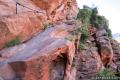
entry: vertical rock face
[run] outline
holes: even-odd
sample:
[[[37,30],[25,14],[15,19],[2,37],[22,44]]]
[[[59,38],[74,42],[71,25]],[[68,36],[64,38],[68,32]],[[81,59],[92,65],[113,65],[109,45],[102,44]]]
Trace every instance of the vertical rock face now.
[[[18,12],[19,13],[15,14],[15,1],[11,0],[1,0],[0,3],[0,37],[0,49],[4,48],[7,43],[13,40],[17,37],[19,37],[20,41],[25,43],[22,43],[13,47],[7,48],[0,50],[0,79],[2,78],[5,80],[92,80],[101,69],[108,66],[118,72],[118,76],[120,72],[120,47],[117,42],[109,38],[107,33],[105,29],[98,29],[94,27],[90,26],[89,26],[87,30],[88,32],[88,38],[84,44],[84,49],[80,50],[80,38],[82,34],[77,30],[76,30],[78,27],[76,22],[75,19],[77,15],[78,11],[76,0],[19,0],[18,3]],[[75,36],[78,39],[74,39]],[[79,32],[72,32],[74,31],[78,31]],[[77,34],[76,36],[74,35]]]
[[[120,72],[120,44],[116,41],[112,39],[111,38],[111,43],[114,55],[113,56],[113,63],[111,64],[111,68],[117,72],[119,77],[120,75],[119,76]]]
[[[77,0],[31,0],[33,3],[43,10],[46,10],[47,15],[50,21],[56,22],[57,21],[62,21],[68,19],[72,19],[76,17],[78,12],[78,7],[76,1]]]
[[[12,0],[1,0],[0,3],[1,4],[0,11],[0,40],[0,49],[4,48],[7,43],[13,40],[17,37],[19,37],[20,41],[25,43],[18,45],[14,47],[6,48],[0,51],[0,78],[2,78],[5,80],[17,80],[15,79],[24,80],[74,80],[74,79],[71,72],[73,59],[75,52],[75,46],[74,41],[69,41],[66,37],[68,36],[69,32],[74,31],[77,27],[75,23],[71,22],[67,23],[67,20],[72,20],[76,17],[78,10],[78,8],[75,0],[19,0],[18,2],[18,6],[17,10],[18,10],[17,14],[15,14],[16,8],[16,2]],[[51,22],[53,25],[50,26]],[[51,27],[52,28],[47,28],[47,27]]]
[[[97,31],[96,34],[96,40],[98,45],[97,45],[99,49],[99,51],[101,58],[102,61],[104,66],[107,66],[111,64],[113,56],[113,52],[112,47],[110,41],[110,40],[107,35],[107,33],[105,29],[101,29]]]
[[[77,70],[76,75],[76,79],[74,80],[90,80],[95,79],[96,74],[100,71],[99,70],[103,68],[103,66],[100,56],[99,56],[97,47],[93,47],[92,44],[90,47],[91,42],[90,44],[86,46],[84,50],[81,50],[81,51],[77,53],[77,57],[76,61],[77,59],[77,64],[76,68]]]
[[[0,49],[4,47],[6,43],[11,41],[17,37],[20,37],[18,38],[22,41],[21,42],[25,41],[29,39],[37,33],[41,31],[42,31],[43,27],[44,29],[43,24],[44,20],[46,20],[46,19],[45,15],[37,15],[34,13],[30,13],[24,14],[26,13],[22,13],[20,14],[6,18],[4,18],[0,19],[0,38],[1,36],[0,41]]]

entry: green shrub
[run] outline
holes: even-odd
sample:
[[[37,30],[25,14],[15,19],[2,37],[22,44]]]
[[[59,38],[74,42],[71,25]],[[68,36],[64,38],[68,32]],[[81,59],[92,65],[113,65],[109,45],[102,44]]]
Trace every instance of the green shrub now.
[[[78,14],[77,17],[78,20],[81,20],[83,26],[84,25],[86,27],[89,25],[90,21],[91,14],[92,12],[91,8],[90,8],[87,6],[83,6],[83,9],[80,9]]]
[[[98,28],[105,27],[103,28],[107,29],[109,25],[108,24],[108,20],[103,16],[98,15],[98,11],[97,7],[91,8],[85,5],[84,4],[83,9],[80,9],[78,14],[77,17],[78,20],[81,20],[82,24],[82,26],[86,27],[90,25],[88,24],[92,24],[94,27]]]
[[[48,28],[50,24],[47,22],[45,23],[44,24],[44,30],[48,29]]]
[[[89,36],[89,32],[88,32],[87,28],[82,26],[82,27],[75,30],[74,33],[76,35],[80,32],[81,33],[81,37],[80,41],[83,43],[85,43]]]
[[[89,34],[87,30],[83,28],[81,28],[80,32],[82,33],[81,38],[80,42],[81,41],[83,43],[85,43],[89,36]]]
[[[102,27],[106,29],[108,28],[108,23],[107,19],[103,16],[100,16],[100,15],[96,17],[96,20],[94,20],[94,23],[91,23],[97,28],[102,28]]]
[[[92,7],[92,12],[90,20],[90,22],[94,27],[98,28],[105,27],[103,28],[107,29],[109,25],[108,26],[108,21],[104,16],[98,15],[98,11],[97,7],[93,8]]]
[[[112,33],[111,29],[107,29],[106,32],[107,32],[109,37],[112,37]]]
[[[108,68],[106,68],[102,70],[97,74],[97,77],[115,77],[115,72],[114,72],[110,69]]]
[[[16,37],[15,39],[7,43],[6,42],[6,47],[10,47],[20,44],[21,42],[19,38],[20,37]]]
[[[81,41],[79,44],[79,49],[82,49],[80,50],[84,49],[84,45]]]

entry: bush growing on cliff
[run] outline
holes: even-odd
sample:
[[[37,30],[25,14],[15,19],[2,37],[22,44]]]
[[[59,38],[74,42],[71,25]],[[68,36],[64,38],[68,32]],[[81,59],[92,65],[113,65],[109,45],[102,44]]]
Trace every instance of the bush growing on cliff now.
[[[77,14],[77,19],[81,20],[82,23],[84,27],[87,27],[89,25],[90,21],[90,19],[92,12],[91,8],[85,5],[84,7],[83,5],[83,9],[80,9],[78,15]]]
[[[19,37],[16,37],[16,38],[7,43],[6,42],[6,47],[10,47],[20,44],[21,42]]]
[[[44,30],[46,30],[48,28],[49,24],[45,23],[47,24],[44,24]]]
[[[81,28],[80,31],[82,33],[81,38],[80,42],[81,41],[83,43],[85,43],[89,36],[89,34],[86,28]]]
[[[79,44],[79,48],[80,50],[84,49],[84,43],[80,42]]]
[[[97,15],[99,16],[96,16],[95,20],[92,20],[93,19],[95,18],[92,18],[91,20],[91,24],[95,27],[98,28],[103,28],[107,29],[108,27],[108,20],[103,16]]]
[[[91,24],[95,27],[98,28],[104,27],[103,28],[107,29],[109,25],[108,24],[108,20],[103,16],[98,15],[98,11],[97,7],[91,8],[85,5],[84,4],[83,9],[80,9],[78,15],[77,14],[77,19],[81,20],[83,28],[84,27],[90,26],[88,25]]]
[[[80,41],[83,43],[85,43],[89,36],[89,33],[86,27],[81,27],[74,31],[74,34],[76,35],[78,35],[76,34],[81,33],[81,37]]]
[[[102,70],[97,74],[97,77],[115,77],[115,72],[114,72],[110,69],[108,68],[106,68]]]
[[[112,37],[112,31],[110,29],[106,29],[106,33],[107,32],[109,37]]]

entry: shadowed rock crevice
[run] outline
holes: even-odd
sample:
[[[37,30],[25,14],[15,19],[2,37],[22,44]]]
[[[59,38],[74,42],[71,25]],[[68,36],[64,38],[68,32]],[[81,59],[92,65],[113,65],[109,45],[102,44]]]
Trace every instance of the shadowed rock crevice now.
[[[27,66],[25,62],[19,61],[20,62],[16,62],[10,63],[10,65],[15,72],[16,76],[15,80],[16,79],[20,78],[19,79],[21,80],[24,75],[25,77],[25,71],[26,73]]]
[[[50,65],[50,73],[49,77],[51,77],[48,79],[53,80],[64,80],[65,70],[66,70],[67,58],[64,54],[61,54],[61,55],[56,58],[58,59],[53,60],[51,64]]]

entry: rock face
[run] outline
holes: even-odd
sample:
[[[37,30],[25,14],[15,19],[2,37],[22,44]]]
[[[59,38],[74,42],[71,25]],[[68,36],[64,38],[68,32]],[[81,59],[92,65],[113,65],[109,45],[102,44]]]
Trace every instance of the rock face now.
[[[78,8],[76,4],[77,4],[76,1],[77,0],[31,0],[32,2],[43,10],[45,10],[49,19],[52,21],[59,21],[67,19],[72,19],[76,17],[78,12]]]
[[[99,51],[101,58],[102,61],[104,66],[107,66],[111,64],[112,63],[113,53],[112,47],[110,41],[110,40],[107,35],[107,33],[105,29],[99,29],[96,33],[96,37],[97,45],[99,49]]]
[[[87,34],[82,34],[78,28],[78,24],[80,23],[79,27],[82,23],[75,20],[78,12],[78,7],[76,1],[77,0],[18,0],[17,9],[17,15],[16,12],[16,2],[13,0],[0,0],[0,54],[0,79],[7,80],[90,80],[94,79],[97,73],[102,69],[108,67],[112,68],[112,69],[119,74],[116,75],[120,76],[120,47],[118,43],[112,39],[108,37],[107,30],[105,29],[98,29],[90,25],[86,31],[88,31],[88,38],[83,45],[84,49],[80,49],[82,41],[81,40],[81,35],[85,35],[87,38]],[[17,37],[18,37],[22,43],[13,47],[5,48],[5,45],[9,42],[15,39]]]
[[[1,36],[0,41],[0,49],[4,47],[7,42],[11,41],[17,37],[19,37],[21,41],[21,42],[25,41],[29,39],[37,33],[41,31],[42,31],[43,27],[44,29],[43,25],[43,21],[45,21],[45,19],[46,19],[44,15],[37,15],[34,13],[28,13],[26,14],[22,13],[20,14],[6,18],[4,18],[0,19],[0,38]]]
[[[74,22],[71,22],[67,23],[67,20],[71,20],[75,18],[77,16],[78,8],[75,0],[19,0],[17,6],[17,15],[16,12],[16,3],[14,0],[10,0],[4,1],[6,0],[0,0],[0,38],[0,49],[2,49],[0,52],[0,78],[2,78],[5,80],[17,80],[15,79],[24,80],[74,80],[73,73],[71,73],[72,69],[72,65],[73,59],[75,52],[75,46],[74,41],[70,41],[66,38],[70,32],[76,29],[76,26]],[[11,41],[15,39],[17,37],[19,37],[21,42],[26,42],[24,43],[13,47],[3,49],[6,44]],[[52,28],[47,28],[50,27]],[[45,31],[42,30],[44,29]]]
[[[9,42],[17,37],[19,37],[21,41],[22,42],[23,42],[29,39],[42,30],[43,30],[45,25],[50,23],[54,23],[60,21],[62,22],[63,21],[67,20],[67,15],[70,19],[74,19],[72,18],[76,17],[78,10],[78,8],[76,4],[76,1],[56,0],[50,0],[46,1],[42,0],[19,0],[18,3],[18,12],[19,13],[15,14],[16,8],[15,3],[16,5],[15,1],[11,0],[6,0],[8,1],[2,0],[0,2],[1,3],[0,12],[0,17],[1,15],[0,22],[0,49],[2,49],[5,45],[5,44]],[[4,12],[3,10],[4,8]]]
[[[15,76],[15,74],[13,70],[10,65],[5,62],[4,60],[0,60],[0,80],[9,80],[13,80]],[[2,78],[3,79],[1,79],[1,78]]]
[[[75,28],[75,24],[71,25],[63,24],[64,23],[57,25],[53,28],[49,28],[44,32],[40,34],[26,43],[10,48],[3,50],[0,52],[1,56],[4,60],[1,62],[6,62],[7,66],[9,63],[9,65],[14,73],[11,73],[11,75],[14,75],[14,79],[17,78],[24,80],[70,80],[70,75],[71,75],[70,71],[71,71],[72,62],[75,52],[75,47],[74,42],[70,42],[70,41],[65,39],[65,38],[68,34],[68,32],[74,30]],[[7,78],[4,76],[8,74],[4,73],[1,72],[2,75],[0,75],[3,79]],[[13,77],[8,78],[8,80],[13,80]],[[62,33],[65,36],[61,36]]]
[[[76,68],[77,70],[76,75],[76,79],[74,80],[90,80],[95,79],[96,74],[103,68],[103,66],[100,56],[99,56],[97,47],[93,47],[91,44],[90,42],[88,47],[88,43],[85,48],[85,49],[82,50],[77,53],[77,60],[76,58],[77,62]]]
[[[113,56],[113,63],[111,64],[111,68],[117,72],[119,74],[116,74],[120,76],[119,73],[120,75],[120,44],[116,41],[112,39],[111,38],[111,43],[114,55]]]

